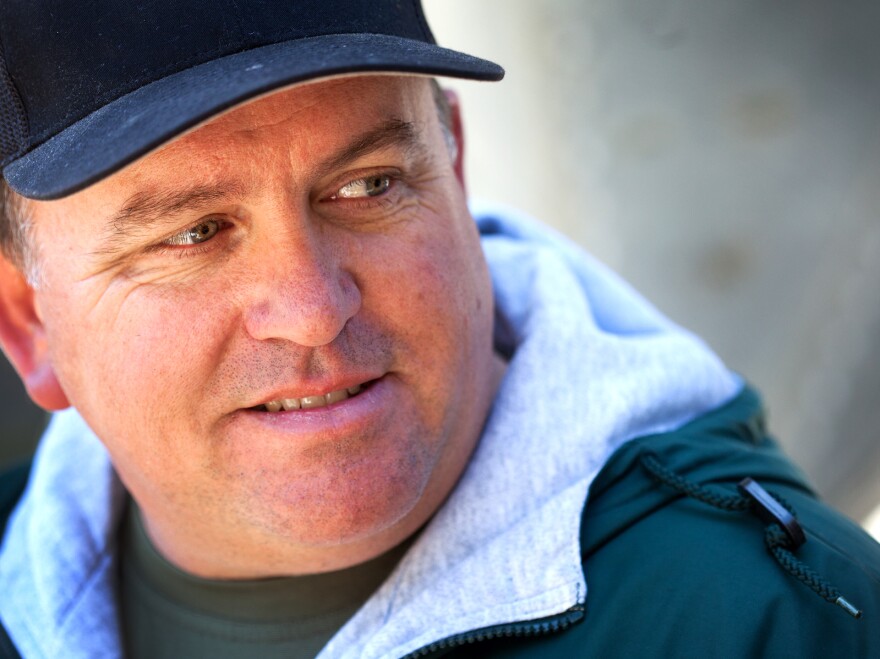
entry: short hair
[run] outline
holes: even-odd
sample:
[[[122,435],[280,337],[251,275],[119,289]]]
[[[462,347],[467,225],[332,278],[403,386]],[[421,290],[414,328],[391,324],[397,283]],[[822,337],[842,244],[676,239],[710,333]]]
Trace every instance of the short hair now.
[[[33,286],[38,282],[38,265],[35,252],[35,245],[32,239],[32,224],[26,212],[26,200],[12,190],[4,179],[0,178],[0,253],[24,275]],[[431,77],[430,83],[435,106],[447,147],[453,160],[457,157],[458,146],[452,132],[452,110],[445,93],[436,79]]]
[[[32,225],[26,210],[26,200],[12,190],[4,179],[0,178],[0,251],[4,257],[26,276],[31,283],[36,283],[36,272],[31,235],[31,229]]]
[[[431,78],[430,83],[434,102],[441,125],[447,129],[451,130],[452,126],[452,110],[448,98],[436,78]]]

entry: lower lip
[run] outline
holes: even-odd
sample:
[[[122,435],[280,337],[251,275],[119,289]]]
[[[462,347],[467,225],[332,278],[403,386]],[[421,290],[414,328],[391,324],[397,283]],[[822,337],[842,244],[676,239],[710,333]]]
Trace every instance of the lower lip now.
[[[275,412],[259,411],[251,409],[241,410],[233,415],[249,422],[255,422],[266,428],[270,428],[298,435],[307,436],[325,435],[329,432],[333,434],[351,434],[361,430],[392,409],[394,387],[392,378],[387,375],[371,382],[369,386],[356,395],[335,403],[322,407]]]

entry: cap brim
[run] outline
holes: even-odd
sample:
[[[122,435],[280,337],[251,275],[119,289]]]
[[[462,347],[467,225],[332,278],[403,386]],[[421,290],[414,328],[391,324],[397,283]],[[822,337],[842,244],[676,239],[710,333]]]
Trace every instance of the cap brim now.
[[[332,76],[362,73],[405,73],[456,77],[485,81],[501,80],[504,70],[494,63],[423,42],[383,35],[355,35],[329,35],[279,43],[235,54],[187,69],[146,85],[108,104],[67,128],[6,167],[2,173],[8,184],[22,196],[40,200],[57,199],[78,191],[102,179],[186,131],[233,107],[257,96],[298,83]]]

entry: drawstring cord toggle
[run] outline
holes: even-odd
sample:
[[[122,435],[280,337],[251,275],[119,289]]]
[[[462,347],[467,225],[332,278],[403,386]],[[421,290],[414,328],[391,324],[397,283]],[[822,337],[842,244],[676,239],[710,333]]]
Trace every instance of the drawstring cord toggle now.
[[[717,508],[731,512],[751,510],[765,523],[765,543],[769,551],[783,569],[828,602],[835,604],[856,619],[862,618],[862,612],[845,599],[836,588],[829,584],[808,566],[791,553],[806,542],[806,536],[793,511],[781,498],[770,493],[748,476],[739,483],[738,488],[742,495],[721,493],[705,487],[686,478],[665,467],[653,453],[641,453],[640,463],[654,479],[685,495]]]
[[[785,532],[790,540],[790,549],[795,550],[807,541],[802,528],[794,516],[755,481],[751,477],[746,477],[738,485],[738,490],[753,502],[753,510],[765,524],[777,523]]]

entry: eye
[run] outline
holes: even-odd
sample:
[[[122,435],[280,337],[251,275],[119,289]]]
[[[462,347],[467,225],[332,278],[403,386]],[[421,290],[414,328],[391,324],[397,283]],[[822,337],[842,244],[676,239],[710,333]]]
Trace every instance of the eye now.
[[[217,234],[221,227],[219,220],[209,219],[201,222],[165,240],[162,244],[167,245],[193,245],[205,242],[211,239]]]
[[[350,182],[338,190],[332,198],[348,198],[371,197],[379,196],[387,191],[391,185],[391,177],[387,175],[375,175],[357,179]]]

